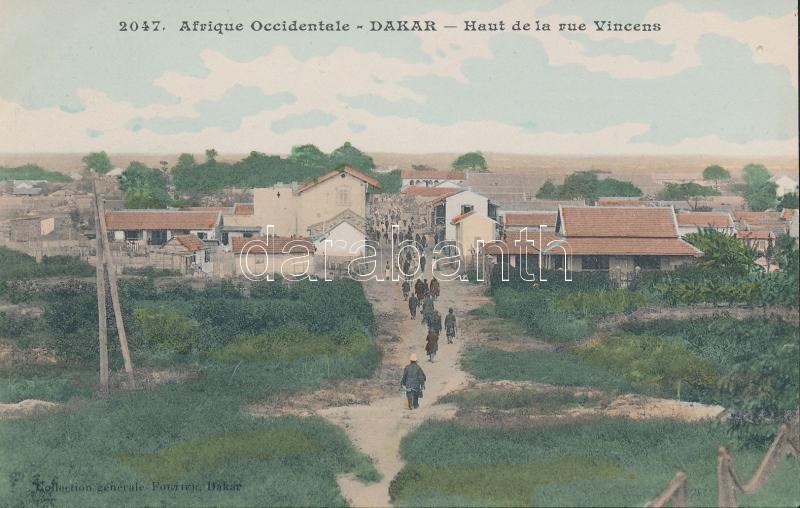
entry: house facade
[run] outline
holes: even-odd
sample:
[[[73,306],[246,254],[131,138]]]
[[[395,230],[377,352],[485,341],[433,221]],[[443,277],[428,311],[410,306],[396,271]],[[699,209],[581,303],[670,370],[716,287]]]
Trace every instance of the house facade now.
[[[436,233],[440,240],[451,241],[457,241],[456,225],[451,222],[454,217],[474,211],[476,214],[496,220],[497,216],[497,207],[487,197],[469,190],[450,189],[453,191],[443,195],[432,202],[433,224],[435,225]]]
[[[141,246],[163,246],[176,236],[185,235],[193,235],[205,242],[216,242],[219,238],[219,234],[222,223],[222,212],[205,211],[158,210],[122,210],[105,212],[105,220],[109,238],[113,242],[131,242]]]
[[[798,182],[789,176],[784,175],[779,177],[773,177],[773,182],[777,185],[776,192],[777,196],[780,197],[784,196],[785,194],[796,193],[798,192]]]
[[[481,254],[483,254],[484,246],[494,241],[497,235],[497,222],[489,217],[480,214],[473,210],[464,214],[454,217],[451,222],[454,226],[456,230],[456,240],[461,250],[460,255],[462,260],[463,266],[468,266],[473,265]]]
[[[361,217],[366,216],[366,196],[370,187],[377,188],[381,187],[378,181],[349,167],[345,167],[330,172],[306,184],[277,185],[269,188],[257,188],[253,190],[254,194],[253,223],[260,226],[264,234],[268,234],[267,225],[275,226],[270,233],[278,236],[295,237],[305,235],[309,226],[334,217],[343,212],[349,210]]]

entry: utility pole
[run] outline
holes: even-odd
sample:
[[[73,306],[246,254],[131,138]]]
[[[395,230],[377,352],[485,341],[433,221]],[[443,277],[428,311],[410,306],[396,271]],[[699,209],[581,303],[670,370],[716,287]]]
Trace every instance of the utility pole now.
[[[107,313],[106,304],[105,277],[103,263],[102,243],[100,239],[99,221],[96,230],[96,279],[97,295],[98,317],[98,335],[100,362],[100,371],[99,376],[101,393],[105,395],[109,390],[108,344]],[[99,218],[99,215],[95,205],[95,210]]]
[[[98,244],[102,244],[102,259],[108,279],[109,287],[120,346],[124,362],[124,367],[128,375],[129,383],[129,387],[133,388],[135,384],[132,364],[124,324],[119,296],[116,273],[108,240],[108,235],[105,220],[105,216],[103,200],[97,195],[96,180],[93,182],[95,194],[95,203],[98,214],[98,226],[99,233]]]

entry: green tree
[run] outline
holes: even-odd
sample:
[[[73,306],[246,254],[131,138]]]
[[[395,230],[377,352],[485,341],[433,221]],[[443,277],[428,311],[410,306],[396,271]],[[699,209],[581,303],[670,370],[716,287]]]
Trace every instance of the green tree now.
[[[539,189],[536,194],[535,197],[539,199],[557,199],[558,188],[549,180],[546,180]]]
[[[316,168],[321,168],[326,166],[329,161],[329,157],[316,146],[311,144],[293,146],[289,158],[304,166]]]
[[[133,208],[165,208],[170,202],[170,197],[167,191],[167,178],[160,170],[148,167],[137,161],[133,161],[118,179],[119,188],[125,195],[126,206]]]
[[[205,151],[206,159],[207,157],[207,162],[215,162],[217,157],[218,153],[215,149],[211,148]]]
[[[459,156],[452,164],[452,168],[458,170],[465,170],[467,169],[475,171],[487,171],[487,164],[483,154],[479,151],[473,151]]]
[[[93,152],[86,155],[82,159],[87,169],[104,174],[110,171],[113,167],[109,158],[105,151]]]
[[[375,165],[373,159],[355,147],[349,142],[345,142],[342,146],[333,151],[330,155],[329,159],[331,168],[337,168],[346,165],[362,171],[368,171],[374,169]]]
[[[705,168],[703,172],[703,179],[709,181],[715,181],[715,188],[719,188],[720,181],[730,180],[731,176],[728,170],[718,165],[712,165]]]
[[[191,154],[187,153],[183,153],[179,155],[177,164],[176,164],[175,168],[179,168],[182,169],[195,167],[197,164],[195,157]]]
[[[708,229],[695,233],[690,233],[685,236],[685,240],[702,251],[704,255],[697,261],[698,265],[706,269],[722,272],[733,275],[746,275],[754,265],[756,255],[755,251],[747,247],[735,236],[722,233],[712,229]]]
[[[139,308],[134,311],[134,317],[138,330],[146,341],[182,353],[188,352],[197,340],[199,335],[198,328],[196,324],[172,309],[154,308]]]
[[[796,209],[800,208],[800,197],[797,192],[793,192],[782,195],[778,203],[778,210],[789,209]]]
[[[719,191],[711,187],[705,186],[692,182],[678,184],[674,183],[667,183],[661,191],[657,195],[658,199],[670,201],[687,201],[693,210],[697,209],[701,200],[706,197],[711,196],[720,195]]]
[[[750,210],[757,211],[761,211],[775,207],[777,203],[777,185],[771,181],[769,172],[765,166],[758,164],[749,164],[743,168],[744,185],[742,194]]]

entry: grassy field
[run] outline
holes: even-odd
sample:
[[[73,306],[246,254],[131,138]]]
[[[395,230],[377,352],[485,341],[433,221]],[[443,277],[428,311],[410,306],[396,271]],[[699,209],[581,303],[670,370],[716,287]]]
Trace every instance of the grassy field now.
[[[349,472],[368,482],[379,477],[369,458],[354,450],[343,430],[318,418],[255,417],[242,412],[243,403],[266,398],[282,400],[319,387],[323,381],[371,376],[380,360],[373,338],[374,317],[359,283],[342,280],[315,287],[299,284],[289,287],[278,281],[246,290],[232,284],[212,284],[200,291],[174,284],[156,288],[151,278],[122,281],[123,305],[135,367],[142,369],[195,370],[199,377],[183,384],[168,383],[154,388],[114,393],[106,398],[96,397],[97,318],[92,285],[37,289],[7,286],[0,296],[43,308],[41,320],[0,314],[0,339],[23,352],[38,346],[49,350],[56,363],[45,366],[32,360],[0,368],[0,402],[17,402],[27,397],[68,403],[66,411],[0,422],[0,491],[3,502],[15,506],[254,506],[344,506],[335,477]],[[9,257],[15,264],[2,274],[7,282],[48,271],[24,258]],[[113,367],[120,370],[120,357],[113,332],[109,340]],[[209,490],[209,482],[226,482],[233,490]],[[348,306],[335,305],[342,298]]]
[[[641,506],[660,492],[678,469],[685,471],[689,480],[689,501],[694,506],[708,506],[716,503],[715,459],[717,446],[727,441],[724,432],[718,425],[669,421],[634,421],[622,419],[598,419],[515,430],[467,427],[451,422],[428,422],[404,439],[401,447],[403,459],[408,463],[393,481],[391,492],[396,505],[406,506]],[[740,506],[797,506],[800,501],[800,488],[795,481],[800,473],[798,461],[784,460],[759,494],[739,497]],[[732,448],[737,470],[742,476],[748,479],[764,452]]]

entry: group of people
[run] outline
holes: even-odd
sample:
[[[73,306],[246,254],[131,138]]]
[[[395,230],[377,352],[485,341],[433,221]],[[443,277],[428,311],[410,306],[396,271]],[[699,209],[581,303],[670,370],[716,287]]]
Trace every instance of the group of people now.
[[[428,332],[426,339],[426,352],[431,363],[438,351],[438,341],[443,325],[441,314],[436,310],[434,301],[438,299],[440,292],[439,281],[434,277],[429,284],[427,279],[417,279],[414,288],[414,292],[409,295],[410,287],[409,281],[404,281],[403,286],[404,298],[408,297],[408,304],[411,320],[416,319],[417,310],[421,305],[422,324],[427,326]],[[444,320],[444,326],[448,343],[453,343],[457,328],[454,310],[450,308]]]

